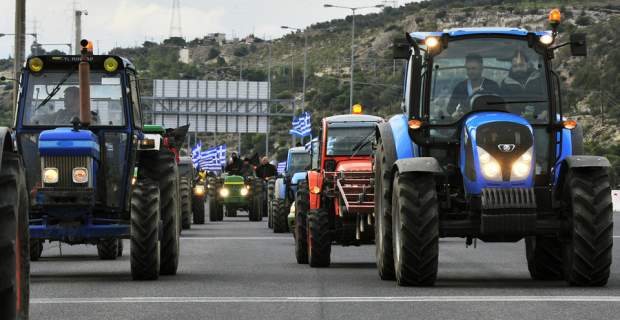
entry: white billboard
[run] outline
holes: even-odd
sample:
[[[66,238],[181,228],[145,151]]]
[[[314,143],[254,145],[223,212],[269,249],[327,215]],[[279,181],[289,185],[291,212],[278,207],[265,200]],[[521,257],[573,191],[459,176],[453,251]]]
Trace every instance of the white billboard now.
[[[195,132],[240,133],[266,133],[268,129],[270,90],[268,82],[239,81],[178,80],[164,80],[158,79],[153,82],[153,107],[152,114],[154,124],[159,124],[165,127],[177,127],[190,124],[190,131]]]

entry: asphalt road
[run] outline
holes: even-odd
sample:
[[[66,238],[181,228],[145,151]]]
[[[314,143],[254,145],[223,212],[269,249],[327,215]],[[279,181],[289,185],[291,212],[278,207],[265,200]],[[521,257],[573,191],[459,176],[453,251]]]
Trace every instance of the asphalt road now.
[[[182,255],[178,275],[162,277],[157,282],[132,282],[127,251],[118,261],[98,261],[95,246],[62,246],[62,257],[57,244],[46,246],[41,261],[32,263],[31,294],[31,319],[339,319],[620,319],[620,237],[614,239],[614,262],[609,284],[602,288],[571,288],[563,282],[543,282],[530,280],[527,269],[523,242],[512,244],[492,244],[477,242],[477,248],[466,248],[462,239],[442,239],[440,243],[440,260],[439,279],[435,287],[427,288],[397,287],[394,282],[380,281],[375,268],[374,247],[333,247],[331,268],[313,269],[295,262],[291,234],[275,235],[266,226],[266,222],[248,222],[246,217],[228,218],[223,222],[194,225],[182,235]],[[615,234],[620,236],[619,227],[616,223]]]

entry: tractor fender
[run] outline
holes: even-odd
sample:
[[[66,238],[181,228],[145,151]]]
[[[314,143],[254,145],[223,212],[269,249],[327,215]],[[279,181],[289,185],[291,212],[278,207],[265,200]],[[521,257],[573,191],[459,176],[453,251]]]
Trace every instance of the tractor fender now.
[[[322,185],[323,181],[321,173],[316,171],[308,171],[308,178],[309,196],[310,204],[309,209],[316,209],[320,208],[321,204],[321,197]]]
[[[307,179],[307,172],[303,171],[305,172],[295,172],[291,178],[290,186],[288,187],[291,189],[286,191],[291,195],[291,199],[295,199],[295,193],[297,192],[298,186],[301,181],[306,181]]]
[[[1,166],[3,155],[5,151],[11,152],[15,152],[13,141],[11,134],[11,130],[7,127],[0,127],[0,169],[1,171]]]
[[[285,199],[286,195],[286,189],[283,178],[278,178],[275,182],[274,190],[274,194],[276,199]]]
[[[389,119],[388,126],[391,132],[394,146],[395,154],[395,159],[403,159],[418,156],[413,143],[409,134],[409,129],[407,124],[407,120],[406,116],[401,114],[402,115],[396,115]]]
[[[396,159],[396,149],[392,129],[389,123],[382,123],[377,126],[376,135],[377,141],[380,137],[383,147],[383,153],[386,159],[385,173],[388,177],[392,177],[392,167]],[[376,162],[381,160],[375,159]]]
[[[567,174],[571,169],[584,168],[610,168],[611,164],[607,158],[599,156],[583,155],[576,155],[567,157],[559,164],[559,172],[557,181],[556,186],[557,196],[561,193],[565,178]]]
[[[393,170],[395,169],[400,173],[410,172],[431,173],[442,173],[442,170],[436,158],[430,157],[415,157],[417,158],[400,159],[395,162]]]

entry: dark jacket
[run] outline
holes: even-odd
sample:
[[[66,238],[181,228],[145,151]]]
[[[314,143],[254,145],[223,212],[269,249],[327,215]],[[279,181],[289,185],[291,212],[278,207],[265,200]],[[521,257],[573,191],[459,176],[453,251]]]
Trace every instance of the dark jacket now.
[[[469,100],[470,97],[467,90],[468,78],[458,84],[454,89],[448,104],[447,108],[447,112],[451,115],[456,111],[456,107],[460,104],[462,109],[465,113],[470,111]],[[483,77],[483,81],[480,89],[474,93],[479,94],[500,94],[500,88],[498,84],[492,80]]]
[[[264,178],[272,177],[277,175],[277,168],[271,164],[267,163],[268,164],[261,165],[256,168],[256,175],[261,178],[266,179]]]
[[[225,168],[226,172],[232,175],[241,175],[241,171],[243,166],[243,161],[239,158],[238,158],[233,161],[228,163]]]

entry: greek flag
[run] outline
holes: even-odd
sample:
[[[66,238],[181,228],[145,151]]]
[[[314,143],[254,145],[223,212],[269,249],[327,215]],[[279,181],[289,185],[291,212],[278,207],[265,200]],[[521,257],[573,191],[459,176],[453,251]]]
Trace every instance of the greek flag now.
[[[198,168],[199,167],[199,163],[201,159],[201,150],[202,146],[201,141],[198,141],[198,142],[191,152],[191,160],[194,167],[194,168]]]
[[[224,167],[226,164],[227,147],[226,144],[224,144],[217,147],[217,158],[219,161],[220,167]]]
[[[308,112],[304,112],[299,116],[294,118],[292,124],[292,128],[289,133],[298,137],[303,137],[311,135],[311,114]]]
[[[284,172],[286,168],[286,162],[279,162],[277,166],[277,173],[280,174],[284,173]]]
[[[213,147],[201,153],[201,159],[200,166],[202,170],[210,171],[214,172],[218,172],[222,171],[223,166],[225,166],[226,162],[226,144]]]

